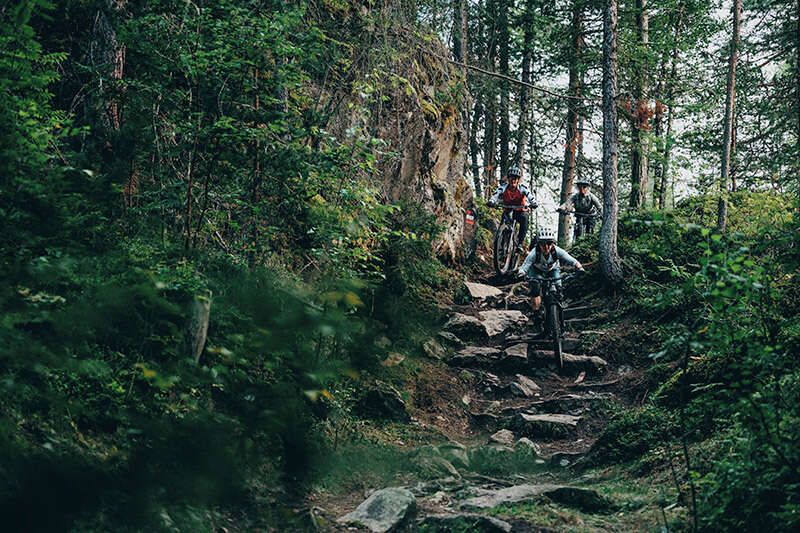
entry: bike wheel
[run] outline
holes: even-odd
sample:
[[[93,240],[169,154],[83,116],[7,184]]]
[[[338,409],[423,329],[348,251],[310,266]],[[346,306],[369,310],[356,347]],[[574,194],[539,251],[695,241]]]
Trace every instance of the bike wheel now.
[[[553,343],[553,348],[554,354],[558,361],[559,368],[563,369],[562,337],[558,310],[558,306],[554,303],[549,306],[547,315],[548,327]]]
[[[495,234],[493,245],[493,262],[496,274],[503,275],[508,272],[508,265],[510,261],[509,254],[509,241],[512,241],[512,233],[510,228],[502,224]]]

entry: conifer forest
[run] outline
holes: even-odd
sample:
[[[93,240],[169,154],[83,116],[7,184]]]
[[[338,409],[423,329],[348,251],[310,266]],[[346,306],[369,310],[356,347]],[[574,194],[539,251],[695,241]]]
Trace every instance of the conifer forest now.
[[[0,0],[0,530],[12,532],[755,532],[800,531],[800,0]]]

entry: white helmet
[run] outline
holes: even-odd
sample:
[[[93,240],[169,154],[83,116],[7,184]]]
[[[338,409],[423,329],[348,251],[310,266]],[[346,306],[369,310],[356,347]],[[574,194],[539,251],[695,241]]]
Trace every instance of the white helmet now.
[[[538,230],[537,235],[537,241],[556,241],[556,234],[555,230],[551,227],[543,227]]]

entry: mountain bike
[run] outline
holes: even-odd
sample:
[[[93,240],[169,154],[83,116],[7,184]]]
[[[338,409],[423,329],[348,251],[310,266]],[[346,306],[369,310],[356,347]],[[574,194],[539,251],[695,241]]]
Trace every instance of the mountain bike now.
[[[559,281],[563,282],[576,276],[580,271],[574,273],[557,276],[553,276],[536,278],[542,285],[542,303],[545,315],[544,320],[544,329],[545,337],[549,337],[552,342],[553,350],[555,356],[558,360],[559,368],[563,370],[563,354],[562,345],[564,328],[562,296],[562,291],[558,283]]]
[[[504,209],[499,226],[494,234],[493,245],[493,263],[495,271],[498,275],[505,275],[510,273],[517,267],[518,259],[525,254],[518,250],[518,245],[524,240],[524,235],[519,235],[519,230],[517,222],[512,216],[513,210],[520,209],[531,210],[533,206],[505,205],[498,206]]]
[[[586,234],[589,234],[594,227],[594,220],[597,219],[601,215],[594,213],[574,213],[576,220],[574,231],[574,240]]]
[[[572,214],[576,217],[573,235],[574,240],[576,240],[583,235],[591,233],[590,229],[593,229],[594,225],[594,220],[600,217],[601,215],[597,213],[579,213],[569,210],[558,209],[557,212],[563,214]]]

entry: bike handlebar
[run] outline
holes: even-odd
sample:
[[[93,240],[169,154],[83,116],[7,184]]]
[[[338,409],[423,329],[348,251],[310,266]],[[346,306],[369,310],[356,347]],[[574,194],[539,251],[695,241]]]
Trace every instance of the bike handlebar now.
[[[528,210],[537,209],[538,205],[510,205],[501,204],[499,205],[493,205],[488,207],[508,209],[521,209]]]
[[[554,212],[562,214],[571,214],[577,217],[586,218],[599,218],[601,215],[601,213],[578,213],[574,211],[564,210],[560,209],[556,209]]]

